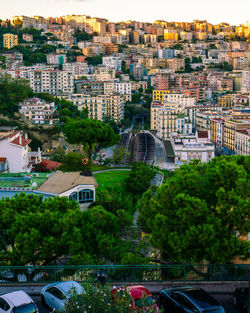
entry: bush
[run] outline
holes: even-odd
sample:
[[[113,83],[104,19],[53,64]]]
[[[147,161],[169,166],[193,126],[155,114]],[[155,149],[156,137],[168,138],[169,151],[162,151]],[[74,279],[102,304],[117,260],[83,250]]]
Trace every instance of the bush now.
[[[83,284],[84,291],[85,291],[82,295],[77,295],[73,289],[70,299],[66,301],[65,309],[64,309],[63,313],[121,313],[125,313],[129,312],[129,308],[131,301],[131,299],[128,293],[124,291],[122,294],[122,297],[119,297],[119,301],[114,301],[111,294],[111,289],[109,285],[101,286],[96,287],[92,282],[87,282]]]

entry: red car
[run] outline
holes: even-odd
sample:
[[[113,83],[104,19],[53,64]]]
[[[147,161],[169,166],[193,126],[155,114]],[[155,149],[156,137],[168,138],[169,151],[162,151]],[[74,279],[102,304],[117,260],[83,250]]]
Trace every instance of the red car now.
[[[132,300],[131,307],[131,312],[143,312],[158,313],[158,307],[156,302],[149,290],[144,287],[145,286],[139,285],[135,285],[137,286],[130,286],[118,288],[114,288],[111,292],[111,295],[112,293],[114,299],[116,299],[119,292],[123,291],[121,290],[126,290],[129,294],[130,295]]]

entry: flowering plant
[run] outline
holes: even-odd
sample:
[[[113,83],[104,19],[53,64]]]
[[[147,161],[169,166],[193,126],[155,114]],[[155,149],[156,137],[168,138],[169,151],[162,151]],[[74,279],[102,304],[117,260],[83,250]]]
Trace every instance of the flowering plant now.
[[[63,313],[126,313],[130,312],[131,302],[131,298],[127,292],[124,292],[122,297],[118,301],[114,301],[114,300],[111,294],[111,289],[109,285],[103,285],[105,286],[100,285],[96,286],[91,282],[83,283],[84,292],[80,295],[77,294],[75,290],[72,290],[70,298],[66,301],[65,306]]]

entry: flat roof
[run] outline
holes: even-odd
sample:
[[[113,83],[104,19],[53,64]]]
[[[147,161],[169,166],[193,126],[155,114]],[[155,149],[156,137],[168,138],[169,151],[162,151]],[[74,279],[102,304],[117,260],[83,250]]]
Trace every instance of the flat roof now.
[[[97,185],[95,178],[91,175],[91,176],[80,175],[81,172],[63,172],[58,170],[54,173],[43,183],[37,188],[38,191],[51,193],[56,194],[60,194],[66,191],[76,187],[80,185]]]
[[[0,188],[20,188],[35,189],[45,181],[47,180],[49,173],[0,173]],[[30,179],[28,179],[28,176],[33,177]]]

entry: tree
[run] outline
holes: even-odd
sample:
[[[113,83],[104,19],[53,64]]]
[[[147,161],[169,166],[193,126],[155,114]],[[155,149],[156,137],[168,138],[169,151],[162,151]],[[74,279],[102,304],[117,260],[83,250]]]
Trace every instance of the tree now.
[[[60,166],[60,170],[65,171],[85,171],[86,169],[82,162],[82,160],[84,157],[81,153],[69,152],[68,153],[64,155],[61,162],[64,164]]]
[[[88,64],[95,65],[102,64],[102,53],[101,55],[97,55],[92,57],[86,57],[86,61]]]
[[[155,170],[151,167],[147,165],[142,162],[135,162],[126,183],[126,186],[127,190],[134,194],[140,195],[141,194],[147,190],[148,187],[149,189],[150,184],[150,180],[156,175]]]
[[[78,204],[74,201],[70,201],[64,197],[57,197],[44,199],[40,196],[21,193],[10,199],[6,199],[0,200],[0,259],[2,265],[25,265],[30,264],[35,265],[39,264],[42,265],[55,264],[57,259],[65,255],[70,254],[72,248],[76,242],[81,241],[77,227],[81,214]]]
[[[7,75],[5,76],[1,76],[0,74],[0,113],[8,115],[13,116],[16,111],[17,113],[19,108],[18,104],[26,99],[32,95],[32,90],[29,85],[27,81],[20,79],[13,79]]]
[[[71,264],[105,264],[110,263],[119,264],[122,257],[129,249],[130,245],[130,242],[123,239],[122,237],[124,229],[123,224],[123,219],[119,216],[124,212],[120,212],[116,215],[106,210],[100,206],[96,206],[83,212],[80,220],[79,221],[79,225],[81,237],[81,241],[74,245],[75,249],[72,254]]]
[[[120,147],[119,146],[117,147],[116,147],[113,153],[113,157],[112,157],[114,164],[120,164],[124,157],[129,155],[128,150],[123,147],[124,146]]]
[[[140,213],[138,221],[143,230],[149,233],[149,240],[153,247],[160,251],[160,261],[170,262],[191,263],[195,264],[204,261],[223,264],[229,262],[236,256],[248,257],[249,253],[249,242],[241,240],[241,236],[245,236],[249,230],[249,212],[250,202],[249,198],[250,182],[250,157],[234,156],[215,158],[205,165],[196,160],[183,166],[159,188],[155,191],[150,190],[144,194],[142,199],[138,205]]]
[[[110,146],[114,144],[119,140],[119,136],[115,134],[111,126],[101,121],[92,119],[87,119],[83,120],[78,120],[76,121],[72,120],[65,125],[63,130],[67,141],[72,144],[82,144],[85,151],[90,161],[92,160],[92,156],[93,152],[97,145],[104,148]]]

